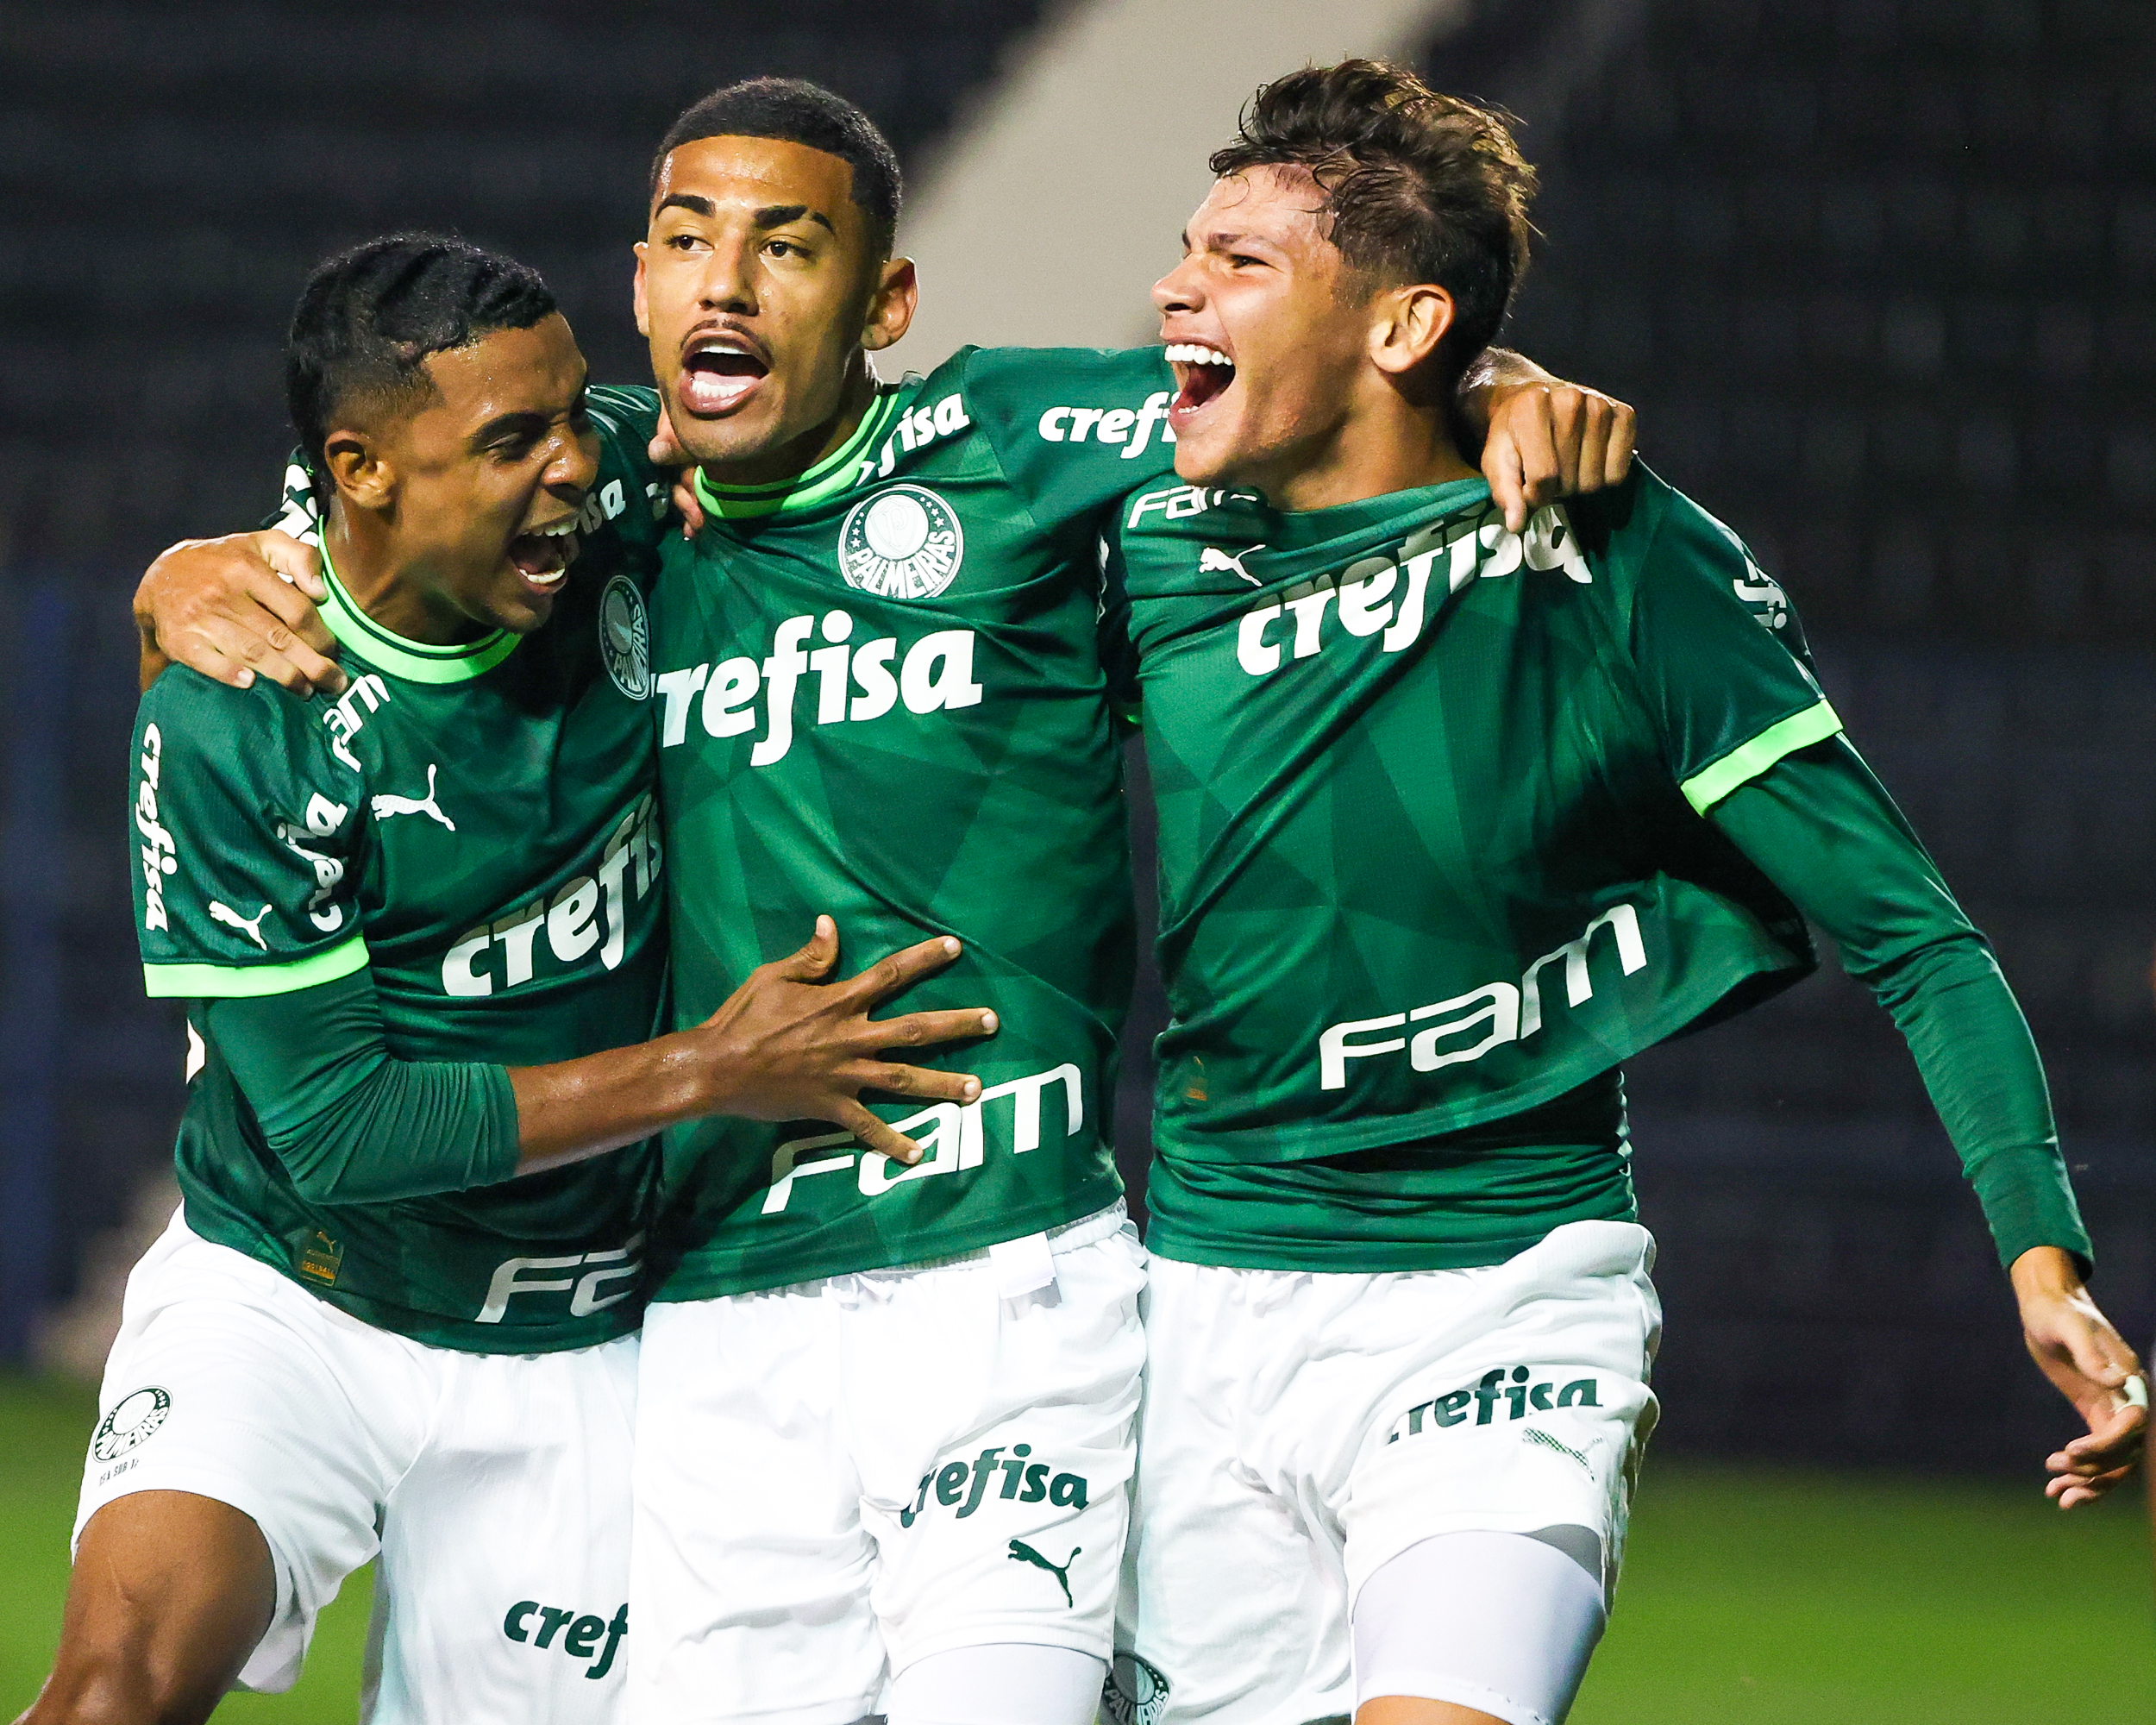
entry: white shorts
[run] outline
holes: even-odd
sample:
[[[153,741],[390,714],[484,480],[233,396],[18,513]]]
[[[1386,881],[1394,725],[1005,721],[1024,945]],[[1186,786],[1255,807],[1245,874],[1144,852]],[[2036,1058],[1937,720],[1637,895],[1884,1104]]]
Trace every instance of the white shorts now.
[[[1355,1596],[1373,1571],[1419,1542],[1445,1534],[1584,1527],[1598,1538],[1603,1583],[1612,1585],[1620,1560],[1631,1483],[1658,1408],[1645,1382],[1660,1333],[1651,1235],[1632,1223],[1586,1222],[1566,1225],[1504,1264],[1468,1270],[1388,1274],[1321,1274],[1205,1267],[1156,1258],[1148,1303],[1149,1365],[1133,1532],[1107,1717],[1150,1725],[1296,1725],[1356,1710],[1350,1622]]]
[[[275,1566],[277,1602],[271,1626],[241,1674],[241,1687],[275,1693],[297,1681],[315,1622],[348,1575],[379,1555],[363,1718],[383,1725],[451,1721],[470,1725],[609,1725],[619,1716],[623,1681],[636,1339],[547,1355],[490,1356],[435,1348],[360,1322],[242,1253],[201,1239],[178,1218],[130,1274],[86,1468],[74,1534],[105,1503],[141,1490],[179,1490],[213,1498],[245,1512],[265,1536]]]
[[[726,1720],[843,1725],[875,1711],[887,1678],[924,1657],[959,1648],[1025,1642],[1109,1657],[1144,1352],[1139,1311],[1145,1257],[1120,1205],[1050,1234],[1054,1282],[1011,1298],[987,1252],[946,1264],[847,1275],[747,1295],[652,1306],[646,1316],[636,1469],[630,1718],[658,1725]]]

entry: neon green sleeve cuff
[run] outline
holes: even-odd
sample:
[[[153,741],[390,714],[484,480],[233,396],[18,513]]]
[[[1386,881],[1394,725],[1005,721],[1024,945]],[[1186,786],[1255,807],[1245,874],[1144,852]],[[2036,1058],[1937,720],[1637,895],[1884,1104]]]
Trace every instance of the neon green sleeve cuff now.
[[[1842,732],[1843,724],[1827,700],[1823,700],[1780,721],[1682,783],[1680,789],[1696,812],[1702,814],[1739,787],[1760,775],[1787,756]]]
[[[363,935],[354,934],[337,945],[302,959],[277,963],[232,966],[201,963],[144,964],[145,991],[150,998],[216,999],[251,998],[286,994],[346,977],[367,967],[369,957]]]

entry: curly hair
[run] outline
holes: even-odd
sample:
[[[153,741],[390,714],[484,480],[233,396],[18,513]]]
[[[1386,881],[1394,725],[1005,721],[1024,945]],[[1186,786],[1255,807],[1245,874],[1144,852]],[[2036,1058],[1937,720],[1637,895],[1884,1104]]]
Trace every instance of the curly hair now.
[[[1527,265],[1532,229],[1527,215],[1538,178],[1511,135],[1512,116],[1495,108],[1433,91],[1410,70],[1364,58],[1324,67],[1307,67],[1262,87],[1240,116],[1237,139],[1209,159],[1213,173],[1225,177],[1267,165],[1308,170],[1326,198],[1321,214],[1327,236],[1357,278],[1387,285],[1429,282],[1445,287],[1454,301],[1456,317],[1438,355],[1451,381],[1495,338]]]

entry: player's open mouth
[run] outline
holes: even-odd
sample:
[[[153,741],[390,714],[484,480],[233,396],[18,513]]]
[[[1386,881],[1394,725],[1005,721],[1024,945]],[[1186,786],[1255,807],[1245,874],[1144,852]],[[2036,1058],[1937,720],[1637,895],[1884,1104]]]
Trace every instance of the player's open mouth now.
[[[1236,373],[1234,361],[1226,353],[1206,343],[1169,342],[1163,351],[1178,381],[1179,392],[1169,409],[1169,422],[1180,433],[1182,424],[1212,403],[1233,384]]]
[[[700,417],[719,416],[737,409],[755,391],[771,369],[766,361],[737,336],[718,335],[695,338],[685,354],[678,392],[684,410]]]
[[[552,526],[521,534],[510,543],[507,554],[529,588],[537,593],[551,593],[561,587],[580,546],[575,530],[577,518],[573,516]]]

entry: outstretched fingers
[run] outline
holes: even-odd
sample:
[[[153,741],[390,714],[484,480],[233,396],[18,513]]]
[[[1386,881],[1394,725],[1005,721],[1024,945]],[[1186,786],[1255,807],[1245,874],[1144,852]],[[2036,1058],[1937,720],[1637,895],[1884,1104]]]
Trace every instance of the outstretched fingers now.
[[[858,1142],[867,1150],[909,1167],[919,1162],[923,1153],[918,1144],[892,1128],[856,1101],[849,1101],[842,1103],[834,1123],[852,1132]]]
[[[883,1003],[924,977],[945,968],[960,956],[963,946],[955,937],[938,936],[886,956],[847,982],[844,987],[863,1009]]]

